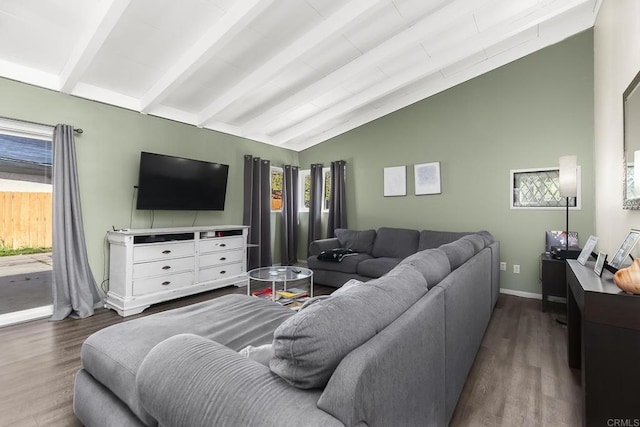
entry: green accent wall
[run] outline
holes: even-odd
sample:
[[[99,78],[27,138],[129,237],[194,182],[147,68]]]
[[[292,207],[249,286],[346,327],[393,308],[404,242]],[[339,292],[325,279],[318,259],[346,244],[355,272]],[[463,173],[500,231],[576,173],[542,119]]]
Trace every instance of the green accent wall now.
[[[298,153],[234,136],[147,115],[0,78],[0,115],[16,119],[54,124],[65,123],[84,130],[82,135],[76,137],[76,146],[79,181],[88,254],[91,267],[98,284],[106,277],[105,264],[109,254],[105,240],[106,231],[115,228],[149,228],[151,224],[150,211],[136,211],[132,204],[137,177],[140,152],[147,151],[214,162],[226,163],[230,166],[225,211],[199,211],[197,219],[193,211],[156,211],[153,227],[191,226],[196,219],[196,225],[242,224],[243,160],[245,154],[270,159],[275,165],[297,164]],[[280,231],[280,215],[274,214],[272,224],[274,262],[280,262],[280,240],[275,233]]]
[[[501,286],[512,290],[540,294],[538,256],[544,251],[544,230],[563,230],[565,226],[565,210],[510,210],[509,205],[509,182],[511,169],[555,167],[561,155],[575,154],[582,169],[582,210],[570,212],[570,229],[578,231],[582,244],[594,230],[594,147],[593,32],[589,30],[337,137],[301,152],[299,158],[301,167],[342,159],[347,161],[347,214],[349,228],[365,229],[383,226],[454,231],[489,230],[501,243],[501,260],[508,262],[508,270],[501,273]],[[415,196],[413,165],[439,161],[441,166],[442,194]],[[407,165],[407,197],[383,197],[383,167]],[[306,231],[307,215],[302,215],[299,258],[306,258]],[[513,274],[513,264],[520,264],[521,274]]]

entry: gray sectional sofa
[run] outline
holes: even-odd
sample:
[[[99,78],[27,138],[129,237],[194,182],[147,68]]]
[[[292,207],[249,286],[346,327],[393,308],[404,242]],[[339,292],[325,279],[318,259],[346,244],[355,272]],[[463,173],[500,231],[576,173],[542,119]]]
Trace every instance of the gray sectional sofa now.
[[[82,368],[77,374],[74,395],[74,412],[86,426],[358,426],[441,426],[448,425],[497,300],[499,243],[486,235],[470,235],[438,249],[428,249],[409,255],[383,277],[365,282],[351,281],[327,298],[319,298],[298,313],[266,300],[235,294],[110,326],[88,337],[81,349]]]
[[[484,237],[491,240],[491,235],[485,231],[475,233],[471,232],[453,232],[425,230],[421,231],[401,228],[382,227],[377,230],[361,230],[339,229],[334,230],[337,237],[312,241],[309,247],[308,267],[314,271],[314,279],[316,283],[337,287],[351,279],[355,279],[365,281],[380,277],[389,272],[405,258],[419,251],[436,248],[455,241],[462,237],[474,234],[479,234]],[[324,251],[329,252],[341,248],[350,249],[355,253],[343,258],[340,262],[321,260],[318,256]]]

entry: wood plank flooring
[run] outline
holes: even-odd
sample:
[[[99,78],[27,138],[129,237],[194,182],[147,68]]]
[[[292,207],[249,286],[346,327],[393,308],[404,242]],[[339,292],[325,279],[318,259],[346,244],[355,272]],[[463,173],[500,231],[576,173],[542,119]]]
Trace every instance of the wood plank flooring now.
[[[539,301],[501,295],[452,420],[451,426],[507,426],[520,425],[543,426],[581,426],[581,412],[579,376],[566,366],[565,328],[555,322],[556,314],[552,312],[541,313]],[[80,320],[67,319],[61,322],[35,321],[18,325],[0,328],[0,426],[80,426],[72,411],[73,380],[80,366],[79,351],[83,340],[92,333],[107,326],[157,312],[213,298],[230,293],[243,293],[243,288],[230,287],[153,306],[142,314],[124,319],[112,311],[101,309],[91,318]],[[333,289],[316,285],[316,294],[330,293]]]

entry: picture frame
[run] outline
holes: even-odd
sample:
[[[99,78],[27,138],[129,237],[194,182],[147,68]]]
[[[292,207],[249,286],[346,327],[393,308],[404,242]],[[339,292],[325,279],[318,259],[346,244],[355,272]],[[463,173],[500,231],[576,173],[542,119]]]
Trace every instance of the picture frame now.
[[[581,265],[585,265],[594,250],[599,238],[595,236],[590,235],[586,243],[577,259],[577,260]]]
[[[598,255],[596,262],[594,266],[594,270],[595,274],[599,277],[601,277],[605,263],[606,263],[607,254],[603,252],[599,252]]]
[[[432,162],[430,163],[418,164],[414,165],[415,195],[420,195],[441,194],[440,162]]]
[[[623,267],[625,261],[630,254],[636,244],[640,238],[640,230],[635,229],[631,229],[623,241],[621,245],[609,264],[612,267],[617,270]]]
[[[406,166],[397,166],[393,167],[385,167],[383,172],[384,178],[384,184],[383,193],[385,197],[394,196],[406,196]]]

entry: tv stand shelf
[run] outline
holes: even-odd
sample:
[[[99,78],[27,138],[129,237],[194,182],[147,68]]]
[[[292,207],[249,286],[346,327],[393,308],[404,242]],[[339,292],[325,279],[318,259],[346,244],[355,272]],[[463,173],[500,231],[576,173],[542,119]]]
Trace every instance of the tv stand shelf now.
[[[109,289],[105,303],[106,307],[115,310],[123,317],[140,313],[152,304],[231,285],[246,285],[246,255],[248,226],[227,225],[227,226],[211,226],[126,230],[112,231],[108,232],[110,247]]]

